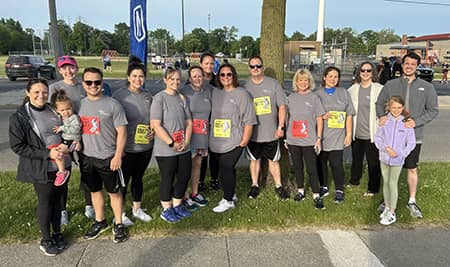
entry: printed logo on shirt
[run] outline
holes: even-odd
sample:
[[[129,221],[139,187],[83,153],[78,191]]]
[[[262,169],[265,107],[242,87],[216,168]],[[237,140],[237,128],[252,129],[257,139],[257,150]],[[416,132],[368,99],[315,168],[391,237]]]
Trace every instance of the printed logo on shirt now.
[[[262,96],[264,97],[260,97],[254,98],[254,106],[256,115],[260,115],[271,114],[272,108],[271,110],[271,105],[270,96]]]
[[[335,111],[329,111],[330,115],[330,117],[328,120],[328,127],[331,128],[336,128],[343,129],[345,125],[346,113],[347,112]]]
[[[173,132],[171,135],[173,141],[177,143],[183,143],[185,138],[185,132],[184,130],[180,130],[180,131]]]
[[[208,122],[207,120],[195,119],[193,119],[193,133],[195,134],[204,135],[208,135],[208,126],[209,128]]]
[[[135,137],[134,135],[135,144],[149,144],[151,139],[150,137],[151,131],[151,127],[150,129],[149,125],[143,124],[137,124],[135,131]]]
[[[230,138],[231,134],[231,119],[215,119],[214,122],[214,130],[213,135],[214,137],[223,138]]]
[[[91,135],[98,135],[101,133],[100,124],[100,119],[99,117],[91,116],[84,116],[80,117],[83,126],[82,130],[82,134]]]
[[[309,136],[308,129],[308,121],[306,120],[300,120],[296,121],[293,121],[292,130],[292,136],[298,138],[306,138]]]
[[[312,104],[310,102],[306,101],[304,104],[308,107],[312,107]]]
[[[110,116],[110,113],[107,112],[103,110],[98,110],[98,113],[101,115],[106,116]]]

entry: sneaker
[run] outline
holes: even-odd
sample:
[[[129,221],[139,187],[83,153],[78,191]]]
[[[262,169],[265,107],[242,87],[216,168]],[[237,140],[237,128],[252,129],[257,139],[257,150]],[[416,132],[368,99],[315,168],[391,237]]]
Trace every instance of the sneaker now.
[[[233,208],[235,208],[235,202],[233,201],[227,201],[226,199],[222,199],[218,204],[217,206],[213,208],[213,211],[217,213],[221,213]]]
[[[55,256],[60,252],[53,243],[52,240],[42,240],[40,243],[40,247],[39,247],[42,252],[47,256]]]
[[[295,195],[295,196],[294,200],[298,202],[299,202],[305,199],[305,197],[303,193],[299,192]]]
[[[132,213],[133,217],[140,220],[144,222],[148,222],[152,220],[152,217],[148,214],[141,208],[140,208],[135,211],[133,209]]]
[[[418,205],[414,202],[412,203],[408,203],[407,207],[410,211],[411,216],[415,218],[423,218],[422,212],[421,211]]]
[[[198,189],[199,192],[204,192],[206,190],[205,183],[203,182],[199,182]]]
[[[118,243],[126,241],[128,239],[128,235],[126,230],[126,226],[123,224],[114,224],[114,226],[112,230],[114,236],[113,237],[113,243]]]
[[[335,198],[334,202],[338,204],[340,204],[344,202],[344,192],[339,190],[337,190],[335,194]]]
[[[63,235],[60,233],[54,233],[52,236],[52,241],[56,248],[60,251],[64,250],[65,249],[67,244],[66,243],[64,240]]]
[[[131,221],[131,219],[128,219],[130,218],[126,216],[126,213],[122,213],[122,224],[126,225],[124,226],[126,227],[134,225],[134,222]],[[113,217],[112,223],[115,224],[115,220]]]
[[[328,187],[320,187],[319,194],[320,197],[323,198],[329,195],[329,192]]]
[[[191,198],[188,198],[183,200],[183,204],[187,210],[188,209],[190,211],[195,211],[199,209],[199,205],[192,200]]]
[[[191,200],[194,202],[198,205],[202,207],[207,206],[208,204],[208,200],[207,200],[200,194],[196,194],[196,195],[192,197],[191,195]]]
[[[68,212],[66,210],[62,210],[61,213],[61,226],[63,225],[67,225],[69,223]]]
[[[66,170],[62,171],[64,172],[57,172],[56,177],[54,183],[55,186],[62,186],[67,180],[70,174],[70,171]]]
[[[386,208],[385,205],[384,201],[382,200],[379,205],[377,209],[378,212],[382,213],[385,209]]]
[[[232,198],[233,202],[236,203],[238,202],[238,198],[236,194],[234,194]]]
[[[286,200],[290,198],[289,194],[283,186],[279,186],[281,187],[275,188],[275,192],[276,192],[280,200]]]
[[[260,190],[259,192],[259,187],[257,186],[252,185],[250,190],[247,195],[248,195],[248,198],[255,199],[256,199],[259,194]]]
[[[321,210],[321,209],[325,209],[323,202],[323,198],[317,197],[314,200],[314,204],[315,208]]]
[[[95,211],[92,205],[86,205],[85,207],[85,211],[84,213],[87,218],[91,219],[95,219]]]
[[[184,218],[192,217],[192,213],[185,208],[184,205],[181,204],[181,205],[174,207],[173,208],[176,215],[178,217],[181,219]]]
[[[388,216],[390,212],[390,209],[385,207],[381,214],[379,216],[380,219],[382,219]]]
[[[218,179],[211,179],[210,186],[211,189],[217,191],[220,189],[220,185]]]
[[[97,221],[95,221],[85,234],[84,237],[86,239],[91,240],[96,238],[103,232],[108,229],[109,226],[105,218],[104,220],[99,222]]]
[[[391,213],[389,212],[387,216],[381,219],[380,222],[383,225],[388,225],[392,224],[396,222],[396,217],[395,213]]]
[[[167,209],[162,211],[160,217],[160,218],[169,223],[175,223],[180,221],[180,219],[175,213],[173,208],[169,208]]]

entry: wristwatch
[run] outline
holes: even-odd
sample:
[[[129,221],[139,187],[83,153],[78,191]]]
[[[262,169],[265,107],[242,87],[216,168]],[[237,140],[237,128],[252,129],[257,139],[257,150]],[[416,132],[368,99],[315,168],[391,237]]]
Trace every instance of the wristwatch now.
[[[281,131],[284,131],[285,129],[285,127],[283,126],[278,126],[278,128],[277,129]]]
[[[172,140],[173,141],[169,144],[168,145],[169,147],[173,147],[174,145],[174,141]]]

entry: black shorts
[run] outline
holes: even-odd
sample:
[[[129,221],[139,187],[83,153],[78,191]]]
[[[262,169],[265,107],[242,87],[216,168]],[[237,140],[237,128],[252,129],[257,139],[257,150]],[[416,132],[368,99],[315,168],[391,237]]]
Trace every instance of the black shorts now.
[[[276,141],[266,142],[256,142],[250,141],[247,146],[246,148],[247,156],[249,160],[259,160],[263,156],[268,159],[272,161],[279,161],[281,156],[281,153],[278,140],[274,140]]]
[[[121,169],[117,171],[112,171],[110,168],[110,163],[112,158],[100,159],[83,155],[80,152],[80,165],[81,177],[82,181],[86,184],[90,192],[97,192],[102,190],[103,186],[108,193],[115,193],[119,192],[119,189],[125,186],[123,177]]]
[[[411,151],[411,152],[405,159],[405,161],[403,167],[404,168],[408,169],[412,169],[417,168],[419,161],[419,157],[421,149],[421,144],[416,144],[415,148]]]

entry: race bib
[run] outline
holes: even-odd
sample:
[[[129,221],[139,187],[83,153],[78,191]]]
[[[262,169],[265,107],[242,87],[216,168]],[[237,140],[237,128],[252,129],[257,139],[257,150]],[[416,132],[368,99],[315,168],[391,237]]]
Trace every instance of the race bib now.
[[[214,133],[213,131],[214,137],[225,138],[230,138],[231,134],[231,120],[229,119],[215,119],[214,122]]]
[[[306,120],[301,120],[297,121],[293,121],[292,128],[292,136],[298,138],[306,138],[309,136],[308,131],[308,121]]]
[[[149,125],[143,124],[137,124],[135,131],[135,137],[134,135],[135,144],[149,144],[150,142],[149,136],[151,132]]]
[[[100,119],[99,117],[83,116],[81,117],[80,118],[83,126],[82,130],[82,134],[91,135],[99,135],[101,131],[100,126]]]
[[[330,117],[328,120],[328,127],[331,128],[337,128],[342,129],[345,127],[346,113],[347,112],[335,111],[329,111],[330,115]]]
[[[185,137],[185,131],[183,130],[179,130],[181,131],[173,132],[171,135],[173,141],[177,143],[183,143],[185,138],[184,135]]]
[[[254,98],[254,106],[256,115],[260,115],[271,114],[271,104],[270,97],[268,96],[262,96],[264,97],[260,97]]]
[[[208,122],[207,120],[195,119],[193,119],[193,133],[195,134],[204,135],[208,135],[208,126],[209,128]]]

